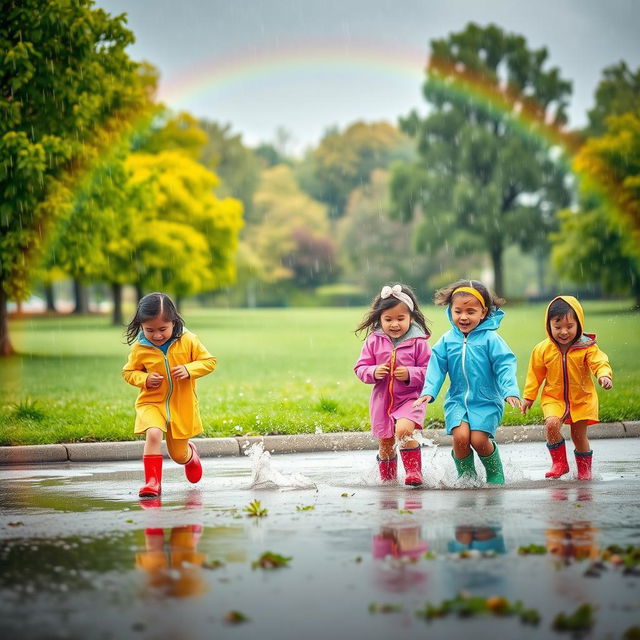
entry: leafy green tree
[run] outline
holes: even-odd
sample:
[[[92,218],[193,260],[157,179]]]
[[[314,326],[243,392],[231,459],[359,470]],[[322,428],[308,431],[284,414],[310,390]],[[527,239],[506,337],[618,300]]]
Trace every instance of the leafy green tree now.
[[[344,280],[357,286],[370,297],[378,293],[382,285],[391,282],[401,282],[411,285],[420,297],[431,296],[428,285],[429,279],[440,272],[442,262],[436,253],[429,255],[415,251],[412,237],[413,225],[392,220],[389,214],[389,171],[378,169],[372,172],[369,183],[353,191],[349,198],[344,216],[338,223],[338,243]]]
[[[562,79],[557,68],[545,69],[547,49],[530,50],[523,36],[505,33],[495,25],[484,27],[469,23],[464,31],[431,42],[431,54],[423,91],[430,108],[426,119],[414,112],[402,121],[402,128],[417,141],[419,161],[412,165],[399,167],[392,178],[391,189],[395,215],[406,221],[416,218],[422,221],[415,233],[419,248],[432,252],[446,243],[450,250],[459,254],[482,251],[490,257],[494,275],[494,287],[499,293],[504,291],[503,252],[508,245],[518,243],[526,250],[547,246],[547,233],[556,227],[556,209],[569,203],[569,195],[566,186],[566,170],[536,130],[562,126],[566,120],[565,108],[571,88],[570,83]],[[523,113],[532,124],[525,131]]]
[[[88,0],[8,0],[1,5],[0,22],[0,354],[11,353],[6,314],[6,299],[23,299],[27,296],[32,273],[42,253],[50,227],[69,205],[75,177],[89,164],[97,150],[111,144],[148,103],[148,88],[153,82],[145,68],[130,60],[124,49],[133,42],[133,35],[124,27],[124,16],[112,17]]]
[[[279,165],[263,171],[262,180],[254,198],[255,215],[260,222],[248,226],[243,238],[252,251],[244,253],[252,256],[252,263],[260,266],[259,281],[265,284],[291,283],[300,286],[311,286],[331,281],[336,272],[333,256],[334,251],[325,205],[313,200],[299,188],[291,168],[286,165]],[[249,286],[255,288],[255,283],[247,282]],[[312,256],[305,256],[309,252]]]
[[[607,118],[614,115],[637,112],[640,107],[640,67],[634,72],[628,68],[626,62],[622,61],[617,64],[604,69],[602,78],[596,90],[595,98],[597,104],[588,112],[589,120],[589,125],[586,132],[590,137],[596,137],[604,134],[607,130],[606,123]]]
[[[207,142],[202,147],[199,157],[201,163],[219,176],[220,182],[216,192],[222,197],[231,196],[239,199],[243,205],[245,220],[251,221],[253,212],[253,197],[259,183],[263,163],[252,150],[243,144],[241,134],[231,134],[231,125],[222,125],[212,122],[200,121],[199,125],[208,138]]]
[[[602,79],[596,91],[596,104],[589,114],[590,124],[588,131],[592,134],[575,155],[574,166],[580,178],[579,207],[561,212],[561,231],[554,236],[553,261],[558,270],[567,273],[578,283],[596,282],[609,293],[633,294],[636,306],[640,306],[640,179],[640,67],[635,73],[629,70],[624,62],[604,70]]]
[[[318,147],[310,152],[297,170],[297,176],[302,188],[314,198],[328,205],[330,218],[342,217],[350,192],[354,189],[368,183],[372,171],[377,168],[387,168],[396,160],[408,160],[414,156],[410,140],[394,126],[385,122],[366,123],[357,121],[342,132],[336,129],[329,130],[321,141]]]

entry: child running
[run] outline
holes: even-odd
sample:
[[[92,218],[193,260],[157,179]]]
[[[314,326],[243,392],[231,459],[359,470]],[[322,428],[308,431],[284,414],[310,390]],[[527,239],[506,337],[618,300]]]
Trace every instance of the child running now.
[[[383,286],[380,294],[373,300],[371,308],[355,332],[366,331],[366,338],[359,358],[354,367],[355,373],[364,383],[373,385],[370,400],[370,419],[373,436],[379,440],[378,460],[380,476],[383,482],[395,482],[397,478],[397,457],[394,450],[397,440],[406,474],[405,484],[418,487],[423,481],[420,445],[413,437],[414,429],[422,429],[425,410],[421,407],[414,407],[413,403],[423,385],[425,371],[431,351],[427,341],[430,335],[425,320],[413,291],[406,285]]]
[[[504,484],[504,474],[497,445],[493,441],[497,429],[502,419],[505,401],[513,407],[520,407],[519,391],[516,380],[516,358],[505,342],[496,332],[505,314],[498,308],[505,301],[492,295],[483,284],[475,280],[462,280],[437,291],[434,299],[436,304],[448,306],[446,313],[453,328],[443,335],[434,347],[421,394],[414,406],[432,402],[437,396],[448,372],[451,383],[444,404],[446,432],[454,438],[452,454],[459,477],[476,477],[473,449],[477,452],[486,472],[488,484]]]
[[[545,316],[545,328],[548,337],[534,347],[528,369],[521,410],[523,414],[527,412],[537,397],[540,386],[545,382],[541,396],[541,402],[546,431],[547,445],[552,461],[552,468],[544,475],[549,478],[558,478],[569,472],[565,443],[561,430],[562,423],[570,425],[579,480],[590,480],[592,476],[592,452],[587,435],[587,427],[598,422],[598,399],[591,375],[595,376],[601,387],[607,390],[612,388],[612,371],[607,356],[597,347],[595,334],[584,334],[584,312],[576,297],[562,295],[553,299],[547,308]]]
[[[179,464],[184,465],[186,478],[192,483],[198,483],[203,473],[196,446],[188,440],[203,431],[195,391],[195,380],[213,371],[217,360],[209,353],[196,336],[184,327],[184,322],[171,299],[163,293],[151,293],[141,299],[134,317],[126,328],[126,340],[132,347],[122,374],[126,382],[141,389],[135,404],[136,414],[134,433],[146,435],[143,458],[145,482],[138,495],[144,498],[157,498],[161,492],[162,468],[161,441],[164,431],[170,457]]]

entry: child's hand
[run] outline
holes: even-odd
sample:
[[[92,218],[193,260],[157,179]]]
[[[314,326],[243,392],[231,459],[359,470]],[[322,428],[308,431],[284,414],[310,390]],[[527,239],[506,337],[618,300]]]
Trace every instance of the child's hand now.
[[[521,409],[521,400],[517,397],[514,396],[510,396],[506,398],[506,401],[510,406],[514,408]]]
[[[174,379],[178,380],[182,379],[186,379],[190,377],[188,371],[184,365],[179,365],[171,368],[171,374]]]
[[[406,381],[409,380],[409,372],[407,367],[405,366],[398,366],[394,371],[394,377],[398,380],[402,381]]]
[[[414,402],[412,406],[416,408],[420,407],[421,405],[427,402],[431,402],[433,399],[433,397],[429,395],[424,395],[426,396],[421,396],[417,399]]]
[[[378,380],[382,379],[388,375],[390,369],[389,365],[384,364],[386,365],[378,365],[375,370],[374,373],[374,378]]]
[[[521,402],[520,407],[522,415],[526,415],[527,411],[529,410],[533,403],[533,401],[528,399],[523,399]]]
[[[598,379],[598,382],[603,389],[607,390],[611,389],[613,385],[612,380],[612,379],[606,376],[603,376]]]
[[[146,380],[146,387],[149,389],[155,389],[159,387],[164,379],[162,375],[155,372],[151,372],[148,376]]]

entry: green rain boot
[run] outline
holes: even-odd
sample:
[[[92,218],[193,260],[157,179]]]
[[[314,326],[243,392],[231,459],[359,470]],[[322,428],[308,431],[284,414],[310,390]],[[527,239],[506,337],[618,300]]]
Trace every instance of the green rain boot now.
[[[493,453],[487,456],[479,456],[480,460],[486,469],[487,480],[487,484],[504,484],[505,481],[502,464],[497,446],[494,441],[494,449]]]
[[[464,477],[471,478],[477,477],[474,462],[473,450],[465,457],[461,459],[457,459],[452,449],[451,454],[453,459],[458,473],[458,478]]]

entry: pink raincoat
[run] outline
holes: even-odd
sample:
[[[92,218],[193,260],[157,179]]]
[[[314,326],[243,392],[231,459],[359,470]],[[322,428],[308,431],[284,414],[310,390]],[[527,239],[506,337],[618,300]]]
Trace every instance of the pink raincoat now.
[[[423,386],[426,368],[431,354],[431,349],[427,341],[428,337],[418,325],[412,324],[409,330],[395,346],[390,338],[379,329],[372,333],[366,338],[359,358],[354,367],[355,374],[365,383],[374,385],[370,399],[370,418],[373,436],[377,438],[390,438],[395,436],[395,422],[401,418],[407,418],[413,421],[419,429],[423,427],[426,404],[414,409],[412,404],[418,398]],[[390,373],[384,378],[378,381],[373,377],[377,365],[386,364],[390,366]],[[409,380],[405,382],[396,379],[393,374],[397,366],[407,366],[409,373]]]

